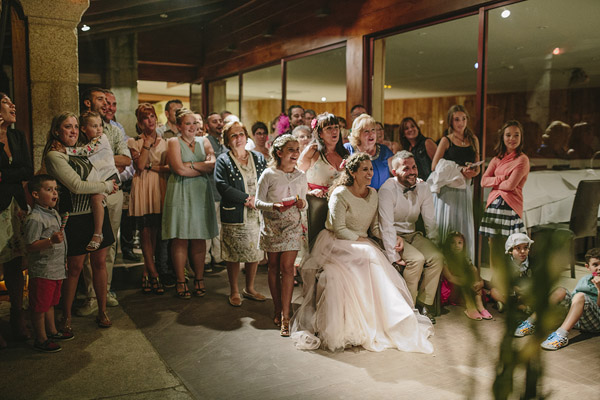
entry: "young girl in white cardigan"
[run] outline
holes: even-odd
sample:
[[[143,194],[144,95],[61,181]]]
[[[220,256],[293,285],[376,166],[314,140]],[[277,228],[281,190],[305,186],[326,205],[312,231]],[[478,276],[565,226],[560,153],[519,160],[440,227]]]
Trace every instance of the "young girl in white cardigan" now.
[[[275,139],[271,148],[271,162],[259,179],[255,207],[262,211],[263,218],[261,224],[261,230],[259,242],[260,248],[268,253],[268,282],[274,305],[274,323],[280,327],[281,336],[289,336],[289,325],[292,295],[294,286],[294,261],[301,247],[302,229],[300,211],[306,208],[307,181],[304,173],[296,168],[296,164],[299,157],[299,144],[296,138],[288,133]]]

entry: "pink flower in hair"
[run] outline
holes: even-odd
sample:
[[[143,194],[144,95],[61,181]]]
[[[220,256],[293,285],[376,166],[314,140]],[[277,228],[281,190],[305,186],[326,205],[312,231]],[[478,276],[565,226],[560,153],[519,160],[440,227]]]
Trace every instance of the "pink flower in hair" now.
[[[317,120],[316,118],[313,118],[311,122],[311,129],[314,130],[317,126],[318,121]]]
[[[347,159],[343,159],[343,160],[340,165],[340,169],[345,169],[347,163]]]

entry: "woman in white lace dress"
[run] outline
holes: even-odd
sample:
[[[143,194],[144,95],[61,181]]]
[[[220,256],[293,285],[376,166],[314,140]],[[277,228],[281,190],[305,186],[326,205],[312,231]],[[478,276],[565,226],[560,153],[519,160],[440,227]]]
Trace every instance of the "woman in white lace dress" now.
[[[349,158],[342,175],[331,195],[325,230],[320,233],[310,254],[302,264],[302,275],[313,276],[318,269],[318,283],[305,279],[305,285],[310,285],[302,304],[292,319],[292,336],[299,349],[315,349],[321,347],[334,351],[353,346],[360,346],[371,351],[381,351],[387,348],[395,348],[403,351],[433,353],[433,347],[428,338],[432,333],[432,325],[428,318],[419,314],[415,308],[411,296],[403,279],[389,262],[378,246],[368,238],[368,233],[376,237],[380,236],[377,213],[378,203],[377,191],[369,187],[373,174],[373,168],[369,156],[364,153],[356,153]]]

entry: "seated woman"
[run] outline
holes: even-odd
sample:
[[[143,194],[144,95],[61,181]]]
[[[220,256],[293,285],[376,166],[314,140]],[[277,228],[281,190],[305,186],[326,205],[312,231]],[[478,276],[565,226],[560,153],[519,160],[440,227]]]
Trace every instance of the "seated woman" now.
[[[389,262],[384,254],[368,237],[368,231],[375,236],[379,235],[378,216],[378,198],[376,190],[368,187],[374,172],[369,154],[357,153],[348,159],[338,185],[331,193],[325,231],[321,231],[310,254],[302,265],[302,274],[321,270],[316,289],[313,281],[305,280],[305,285],[312,285],[292,320],[292,336],[299,349],[315,349],[321,346],[332,351],[343,349],[349,346],[360,346],[371,351],[381,351],[387,348],[396,348],[403,351],[433,353],[433,347],[428,338],[432,333],[432,325],[428,318],[419,314],[414,307],[411,295],[403,279]]]

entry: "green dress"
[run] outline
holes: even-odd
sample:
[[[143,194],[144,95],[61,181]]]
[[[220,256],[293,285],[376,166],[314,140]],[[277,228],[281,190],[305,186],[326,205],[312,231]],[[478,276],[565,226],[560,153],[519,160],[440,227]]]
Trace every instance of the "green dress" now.
[[[162,217],[162,240],[175,238],[182,239],[210,239],[218,235],[218,228],[211,185],[206,174],[195,177],[186,177],[171,173],[167,185]],[[204,137],[195,137],[194,153],[182,139],[178,138],[180,146],[182,162],[203,162],[206,158],[204,147]]]

